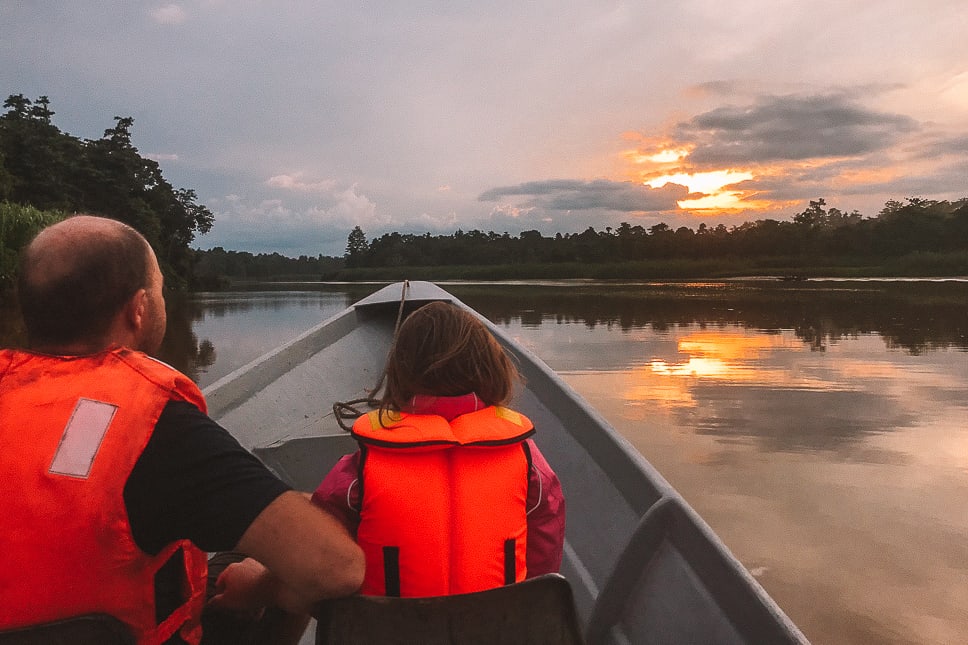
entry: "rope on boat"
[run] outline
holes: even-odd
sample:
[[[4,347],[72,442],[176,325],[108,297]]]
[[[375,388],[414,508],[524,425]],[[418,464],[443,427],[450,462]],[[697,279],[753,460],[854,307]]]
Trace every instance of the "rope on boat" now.
[[[347,432],[351,432],[353,421],[368,412],[357,407],[364,404],[371,409],[375,409],[379,407],[381,401],[373,396],[383,387],[386,374],[386,363],[376,385],[369,392],[371,396],[333,404],[333,414],[339,426]],[[404,280],[402,286],[401,297],[396,319],[390,348],[388,355],[392,352],[396,343],[410,286],[408,280]]]
[[[333,404],[333,414],[339,426],[347,432],[351,432],[352,428],[352,422],[372,409],[376,409],[380,403],[379,399],[365,397],[344,402],[337,402]],[[364,405],[369,406],[365,409],[361,409],[356,406]]]

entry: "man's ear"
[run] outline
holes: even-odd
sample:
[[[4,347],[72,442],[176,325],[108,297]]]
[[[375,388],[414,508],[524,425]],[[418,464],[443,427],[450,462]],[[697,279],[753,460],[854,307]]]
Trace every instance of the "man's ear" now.
[[[125,322],[135,332],[139,331],[144,326],[148,303],[148,297],[146,289],[142,288],[137,291],[129,300],[125,307]]]

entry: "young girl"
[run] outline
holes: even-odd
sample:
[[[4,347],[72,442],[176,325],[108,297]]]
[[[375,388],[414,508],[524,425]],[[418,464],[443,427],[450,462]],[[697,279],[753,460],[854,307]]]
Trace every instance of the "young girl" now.
[[[362,593],[371,595],[430,596],[479,591],[559,570],[564,538],[564,501],[558,479],[530,437],[535,431],[527,417],[502,406],[510,400],[518,374],[510,359],[483,323],[467,311],[448,303],[436,302],[417,309],[401,325],[386,366],[385,385],[380,408],[357,419],[352,429],[361,450],[342,458],[314,492],[313,501],[343,521],[365,551],[367,568]]]

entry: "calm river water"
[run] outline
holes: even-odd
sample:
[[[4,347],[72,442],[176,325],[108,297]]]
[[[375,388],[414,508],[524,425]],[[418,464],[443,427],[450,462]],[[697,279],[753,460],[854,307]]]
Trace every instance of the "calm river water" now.
[[[968,643],[968,280],[943,281],[634,283],[444,284],[446,289],[499,325],[545,361],[594,406],[677,488],[814,643]],[[206,386],[381,286],[306,284],[257,291],[203,294],[173,305],[163,357]],[[17,334],[9,322],[0,328],[0,341]]]

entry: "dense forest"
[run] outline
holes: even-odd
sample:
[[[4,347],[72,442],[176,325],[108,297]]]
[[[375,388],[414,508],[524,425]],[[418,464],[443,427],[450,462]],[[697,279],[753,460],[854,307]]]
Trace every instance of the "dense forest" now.
[[[731,227],[672,228],[662,223],[647,228],[622,222],[618,228],[598,231],[590,227],[581,233],[544,236],[533,230],[514,235],[476,230],[445,235],[388,233],[369,241],[359,225],[349,233],[344,258],[300,256],[297,260],[276,254],[254,254],[217,249],[196,252],[196,271],[203,284],[216,285],[223,278],[238,280],[291,279],[438,279],[461,278],[488,279],[513,278],[686,278],[749,275],[805,276],[810,275],[968,275],[968,197],[952,202],[910,198],[902,202],[889,200],[877,216],[867,219],[857,212],[845,213],[818,198],[789,221],[766,219]]]
[[[296,258],[287,257],[277,253],[257,254],[241,251],[227,251],[221,247],[216,247],[210,250],[196,250],[194,264],[196,281],[201,288],[218,288],[225,285],[227,280],[235,281],[288,280],[300,281],[317,280],[332,275],[344,267],[344,258],[319,255],[312,257],[303,255]]]
[[[74,212],[94,213],[124,221],[145,235],[157,254],[168,283],[176,287],[189,285],[192,281],[194,256],[191,247],[196,235],[209,231],[215,218],[204,205],[199,204],[194,190],[174,187],[164,178],[157,162],[142,157],[132,143],[131,132],[134,122],[130,117],[114,117],[114,126],[106,129],[100,140],[81,139],[63,132],[52,123],[53,112],[46,95],[32,101],[21,94],[8,96],[3,105],[6,111],[0,117],[0,283],[10,281],[15,257],[20,245],[43,225]]]
[[[347,268],[406,267],[463,265],[568,264],[623,264],[631,271],[633,263],[700,268],[719,267],[805,269],[822,266],[885,267],[904,259],[926,270],[933,262],[938,270],[968,272],[968,197],[952,202],[909,198],[905,202],[889,201],[875,218],[865,218],[859,212],[845,213],[819,199],[789,221],[765,219],[730,227],[721,224],[712,229],[701,223],[697,230],[658,224],[647,228],[626,223],[599,232],[590,227],[583,232],[545,237],[537,231],[526,231],[517,236],[476,230],[441,236],[390,233],[368,241],[359,226],[349,234],[346,252]]]

